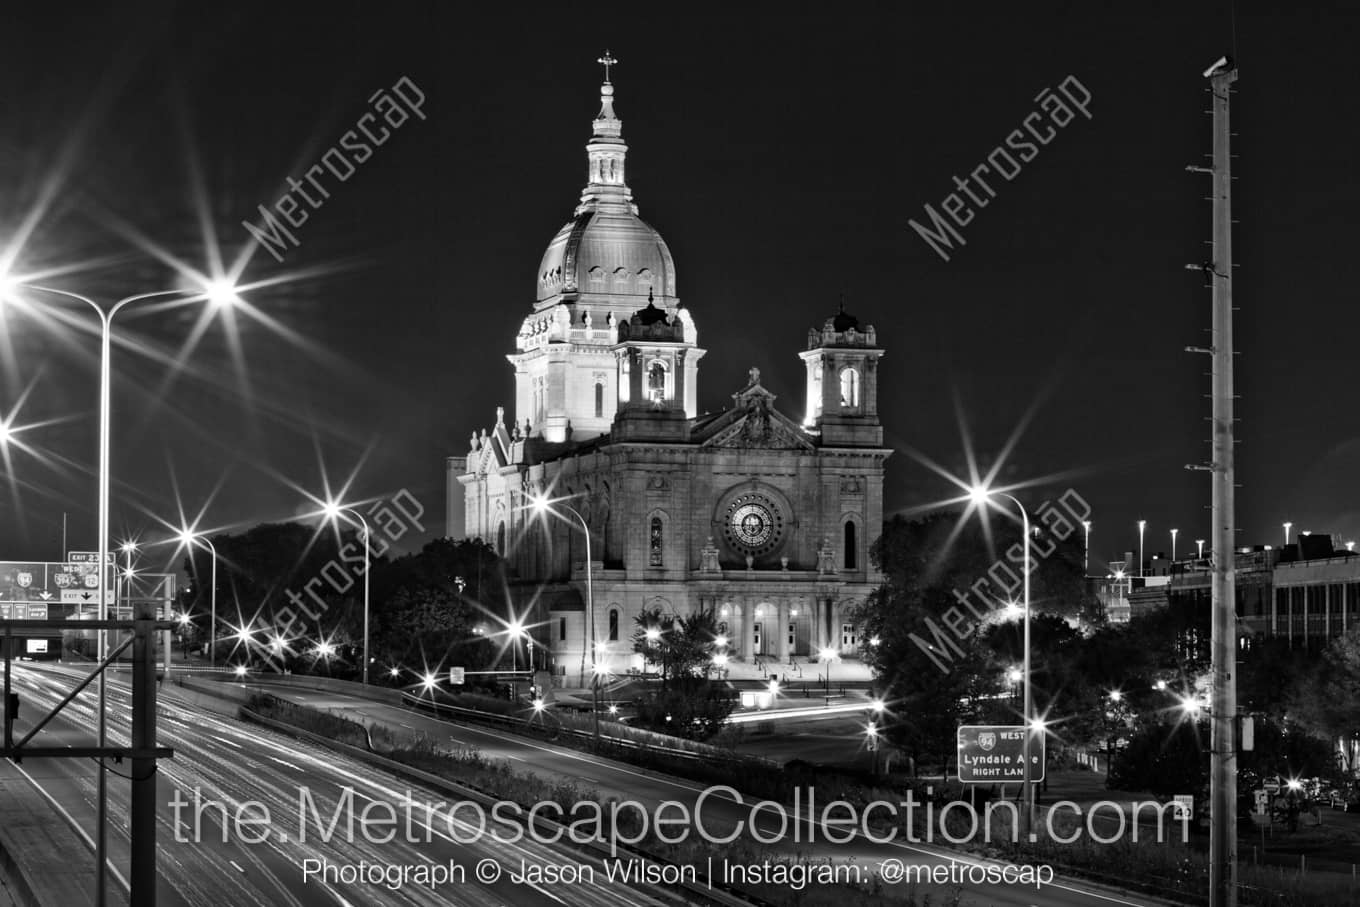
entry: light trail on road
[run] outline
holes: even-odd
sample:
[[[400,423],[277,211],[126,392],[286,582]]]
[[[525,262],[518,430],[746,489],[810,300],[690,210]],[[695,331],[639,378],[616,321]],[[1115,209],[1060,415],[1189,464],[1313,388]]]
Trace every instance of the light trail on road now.
[[[526,839],[513,845],[484,834],[469,843],[452,839],[450,827],[464,840],[475,837],[476,827],[463,821],[431,822],[423,810],[412,810],[419,842],[408,842],[402,833],[380,843],[336,833],[327,843],[309,834],[307,841],[298,841],[299,787],[307,786],[322,818],[333,816],[346,789],[353,788],[355,804],[388,803],[401,815],[408,795],[420,804],[454,800],[448,793],[429,790],[335,752],[244,723],[199,712],[162,696],[158,704],[159,742],[176,750],[174,759],[160,761],[158,776],[158,903],[163,907],[318,907],[322,905],[375,905],[401,907],[540,905],[628,907],[656,903],[641,891],[602,879],[589,886],[514,884],[506,877],[522,865],[595,863],[599,860]],[[206,809],[199,842],[176,842],[170,803],[177,790],[190,802],[195,789],[233,811],[249,800],[263,805],[280,822],[259,845],[222,839],[220,814]],[[304,880],[301,867],[307,858],[339,865],[418,865],[456,863],[466,868],[467,883],[432,888],[411,886],[395,890],[372,884],[331,884]],[[85,828],[94,822],[94,762],[35,758],[24,761],[22,769]],[[15,689],[24,697],[27,715],[52,708],[83,673],[80,669],[14,666]],[[47,742],[72,743],[88,736],[94,722],[93,695],[81,694],[40,734]],[[110,784],[110,858],[116,866],[126,866],[129,855],[127,785]],[[115,674],[109,685],[109,740],[124,743],[129,735],[130,690]],[[473,866],[489,858],[507,870],[495,884],[476,883]]]

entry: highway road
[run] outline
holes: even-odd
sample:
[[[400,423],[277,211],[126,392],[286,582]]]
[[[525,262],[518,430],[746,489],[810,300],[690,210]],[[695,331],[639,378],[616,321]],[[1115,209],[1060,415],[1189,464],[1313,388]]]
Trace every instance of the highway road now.
[[[402,807],[408,795],[420,804],[452,799],[333,752],[256,726],[207,714],[165,695],[158,705],[158,742],[175,750],[174,759],[161,761],[158,776],[158,904],[170,907],[312,907],[317,904],[362,907],[394,905],[496,907],[527,905],[630,907],[662,903],[639,890],[602,878],[577,884],[512,879],[523,866],[599,865],[599,861],[528,840],[515,844],[499,842],[460,820],[450,825],[417,809],[409,827]],[[0,761],[0,775],[23,774],[34,782],[88,834],[95,822],[95,769],[91,759],[34,759],[18,765]],[[401,818],[392,841],[371,841],[346,835],[344,819],[328,843],[319,839],[320,829],[309,821],[307,841],[298,840],[304,815],[299,790],[306,787],[326,825],[350,789],[355,813],[375,803],[390,804]],[[178,841],[171,803],[177,792],[190,803],[195,791],[233,811],[246,800],[261,804],[273,818],[263,843],[246,843],[233,833],[223,842],[221,812],[211,808],[203,811],[199,841],[193,842],[193,807],[183,809]],[[23,700],[15,738],[31,726],[39,710],[51,709],[85,672],[79,668],[14,665],[14,687]],[[302,872],[307,860],[328,862],[334,866],[463,867],[464,878],[428,888],[410,881],[394,889],[385,881],[328,881]],[[94,688],[77,697],[35,740],[34,745],[70,745],[93,742]],[[109,786],[109,856],[122,876],[128,867],[128,782],[111,774]],[[109,676],[109,739],[126,743],[129,731],[130,691],[125,681]],[[477,882],[476,865],[489,859],[501,870],[498,880]],[[111,903],[126,903],[126,889],[113,878]],[[71,855],[71,860],[92,860],[89,852]],[[412,827],[417,843],[405,839]],[[127,764],[111,768],[126,774]]]
[[[515,770],[531,771],[544,778],[579,783],[608,797],[635,801],[654,811],[663,800],[674,800],[686,804],[693,814],[704,785],[647,771],[543,741],[472,724],[449,722],[417,711],[343,694],[302,689],[292,685],[261,682],[248,685],[298,703],[345,714],[357,720],[429,736],[435,743],[453,747],[475,747],[491,759],[506,759]],[[970,907],[1098,907],[1156,905],[1164,902],[1139,894],[1128,894],[1060,878],[1037,892],[1030,886],[995,884],[963,885],[963,905]],[[823,835],[817,844],[787,841],[766,848],[770,853],[843,861],[853,857],[859,865],[877,866],[888,860],[927,866],[982,862],[942,848],[899,841],[878,844],[859,836],[847,845],[828,844]],[[724,837],[745,820],[744,840],[749,840],[753,824],[772,839],[778,831],[775,818],[762,815],[752,822],[750,797],[741,805],[721,794],[707,798],[702,812],[707,829],[717,837]],[[937,897],[950,895],[953,886],[938,886]],[[733,778],[733,787],[741,788],[741,779]],[[925,885],[917,893],[932,890]]]

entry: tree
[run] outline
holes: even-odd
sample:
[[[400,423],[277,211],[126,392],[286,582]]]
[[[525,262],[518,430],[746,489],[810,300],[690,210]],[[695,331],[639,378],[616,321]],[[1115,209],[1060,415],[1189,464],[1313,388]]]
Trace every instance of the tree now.
[[[1107,783],[1112,790],[1145,791],[1163,795],[1190,794],[1198,796],[1208,783],[1208,726],[1163,716],[1156,720],[1142,722],[1125,747],[1117,752],[1112,762]]]
[[[918,760],[945,761],[955,752],[956,725],[973,722],[1020,723],[1019,695],[1005,698],[1008,669],[1021,660],[1014,623],[1005,626],[1006,613],[1000,601],[984,602],[970,592],[978,581],[992,575],[1020,576],[1020,567],[1004,554],[1021,541],[1019,527],[1003,521],[993,526],[990,541],[978,520],[960,524],[957,513],[938,513],[912,522],[899,516],[889,520],[870,553],[886,580],[853,615],[863,637],[877,642],[866,649],[866,657],[892,708],[885,729],[889,739]],[[1063,618],[1081,612],[1086,597],[1081,577],[1082,549],[1057,540],[1040,527],[1035,548],[1051,552],[1047,558],[1034,554],[1031,596],[1035,617],[1032,627],[1057,639],[1079,638]],[[1046,665],[1039,659],[1036,681]],[[1042,710],[1048,703],[1036,698],[1036,706]]]
[[[497,653],[488,636],[474,632],[488,616],[502,615],[508,601],[501,559],[481,541],[455,541],[442,538],[428,542],[420,552],[394,560],[373,577],[372,594],[376,603],[372,616],[371,651],[379,663],[424,671],[449,664],[477,670],[490,666]]]
[[[363,549],[354,532],[318,531],[297,522],[260,524],[238,535],[219,534],[208,539],[217,553],[217,647],[242,658],[246,652],[274,663],[280,670],[295,664],[287,655],[311,648],[321,639],[340,645],[354,642],[352,629],[359,622],[362,602]],[[202,624],[202,639],[209,637],[208,619],[212,597],[213,555],[203,544],[195,544],[186,553],[185,568],[192,581],[184,600],[196,622]],[[249,642],[239,638],[233,628],[265,625]],[[376,557],[373,568],[378,569],[384,560]],[[287,643],[286,649],[275,644],[279,639]]]
[[[659,608],[643,609],[636,618],[637,625],[633,638],[633,648],[646,662],[659,667],[662,688],[666,689],[674,680],[705,676],[711,665],[718,635],[717,622],[713,610],[702,610],[687,618],[664,614]]]
[[[1344,635],[1333,640],[1324,651],[1311,671],[1306,671],[1297,678],[1288,697],[1290,713],[1308,732],[1329,743],[1360,738],[1360,626],[1354,626]],[[1354,772],[1358,766],[1347,764],[1344,769]]]
[[[688,617],[674,617],[654,608],[643,610],[636,619],[633,647],[648,663],[658,666],[661,676],[660,690],[649,691],[638,701],[637,724],[662,732],[691,739],[706,739],[718,731],[736,705],[729,688],[708,678],[718,635],[717,620],[713,610],[702,610]]]
[[[636,723],[640,726],[688,739],[705,740],[719,731],[735,707],[735,701],[726,685],[702,677],[687,675],[673,679],[670,686],[643,696],[637,704]]]

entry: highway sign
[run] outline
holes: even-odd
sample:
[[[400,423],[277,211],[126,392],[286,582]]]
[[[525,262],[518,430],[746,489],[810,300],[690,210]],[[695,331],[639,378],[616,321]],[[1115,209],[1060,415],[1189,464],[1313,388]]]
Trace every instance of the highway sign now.
[[[961,726],[958,730],[958,776],[961,783],[999,783],[1024,782],[1025,774],[1023,757],[1025,730],[1023,726]],[[1043,781],[1045,771],[1044,738],[1042,733],[1035,733],[1033,741],[1031,781]]]
[[[99,601],[99,592],[97,588],[91,589],[80,588],[82,589],[60,589],[60,601],[69,604],[88,604],[97,605]],[[106,601],[110,604],[114,603],[115,597],[113,590],[106,590]]]
[[[15,605],[11,619],[26,619],[17,612],[29,610],[24,606],[38,606],[37,610],[50,618],[65,618],[75,609],[71,606],[85,604],[98,604],[100,571],[96,563],[40,562],[0,562],[0,605]],[[109,603],[115,599],[110,582],[107,594]]]
[[[72,551],[68,553],[67,562],[72,563],[89,564],[93,565],[98,563],[98,552],[90,551]],[[113,552],[106,552],[106,564],[111,565],[115,563]]]
[[[451,667],[449,677],[450,684],[455,685],[463,685],[465,682],[465,667]]]

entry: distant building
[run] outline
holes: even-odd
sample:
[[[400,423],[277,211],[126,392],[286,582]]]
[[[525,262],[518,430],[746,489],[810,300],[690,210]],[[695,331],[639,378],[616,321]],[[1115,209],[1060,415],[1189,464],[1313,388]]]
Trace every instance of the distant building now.
[[[1235,588],[1239,635],[1246,638],[1286,638],[1291,647],[1319,648],[1360,621],[1360,554],[1336,546],[1332,535],[1313,533],[1283,548],[1260,546],[1235,553]],[[1170,608],[1209,609],[1211,574],[1209,558],[1175,563],[1167,593]]]
[[[1133,552],[1126,552],[1123,560],[1110,561],[1107,575],[1087,577],[1092,593],[1100,604],[1107,621],[1114,624],[1123,623],[1166,606],[1167,589],[1170,579],[1170,562],[1159,554],[1152,559],[1143,576],[1139,576],[1134,563]]]

